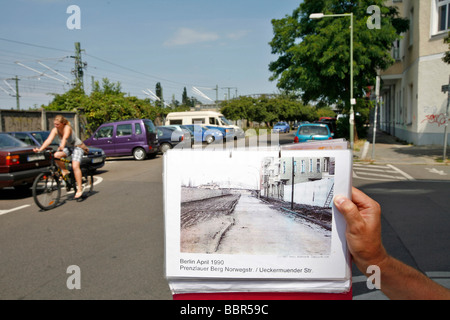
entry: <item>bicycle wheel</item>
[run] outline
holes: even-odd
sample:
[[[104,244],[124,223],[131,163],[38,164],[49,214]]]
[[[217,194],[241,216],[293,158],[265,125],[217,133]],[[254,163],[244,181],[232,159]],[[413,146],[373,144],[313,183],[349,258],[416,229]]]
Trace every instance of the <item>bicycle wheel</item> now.
[[[52,209],[57,206],[59,202],[61,194],[61,188],[59,179],[50,173],[41,173],[35,180],[33,184],[32,190],[33,194],[33,198],[35,202],[40,208],[44,210],[48,210]]]

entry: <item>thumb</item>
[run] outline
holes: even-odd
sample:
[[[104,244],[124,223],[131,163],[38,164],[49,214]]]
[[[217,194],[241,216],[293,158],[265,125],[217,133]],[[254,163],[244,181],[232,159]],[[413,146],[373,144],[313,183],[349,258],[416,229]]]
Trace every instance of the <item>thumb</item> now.
[[[343,216],[349,226],[353,225],[356,223],[362,222],[362,218],[359,210],[357,206],[351,200],[344,196],[340,195],[339,195],[334,198],[334,203],[336,207]]]

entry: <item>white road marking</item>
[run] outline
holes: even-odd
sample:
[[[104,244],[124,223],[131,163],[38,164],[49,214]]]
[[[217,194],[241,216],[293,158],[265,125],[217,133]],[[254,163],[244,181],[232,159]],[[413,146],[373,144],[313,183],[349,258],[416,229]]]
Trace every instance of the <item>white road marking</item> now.
[[[8,213],[20,210],[31,206],[32,205],[25,205],[15,208],[7,210],[0,210],[0,216]]]

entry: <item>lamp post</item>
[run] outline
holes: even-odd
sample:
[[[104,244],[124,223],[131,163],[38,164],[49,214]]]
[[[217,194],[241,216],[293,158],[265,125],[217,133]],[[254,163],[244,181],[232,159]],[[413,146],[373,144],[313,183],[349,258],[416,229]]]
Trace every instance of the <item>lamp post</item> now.
[[[353,13],[338,14],[334,14],[326,15],[322,13],[314,13],[309,16],[311,20],[312,19],[319,19],[329,17],[351,17],[350,34],[350,117],[349,121],[350,127],[350,140],[351,148],[353,151],[354,141],[354,107],[352,107],[356,104],[356,100],[354,99],[353,72]]]

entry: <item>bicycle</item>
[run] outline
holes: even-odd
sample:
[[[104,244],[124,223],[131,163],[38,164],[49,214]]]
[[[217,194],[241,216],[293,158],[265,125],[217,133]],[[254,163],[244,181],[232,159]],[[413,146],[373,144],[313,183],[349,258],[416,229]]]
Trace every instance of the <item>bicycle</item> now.
[[[67,192],[70,192],[72,188],[76,191],[77,187],[71,164],[71,161],[63,158],[54,158],[54,151],[45,151],[50,153],[50,158],[51,162],[50,166],[37,176],[33,184],[32,189],[33,198],[37,206],[44,210],[49,210],[54,208],[60,203],[62,185],[63,181]],[[89,189],[89,193],[93,193],[94,183],[93,174],[94,170],[90,168],[89,164],[81,164],[82,176],[82,187],[85,192],[88,187]],[[68,164],[69,175],[64,176],[60,167],[57,165],[56,160],[61,161],[67,165]]]

